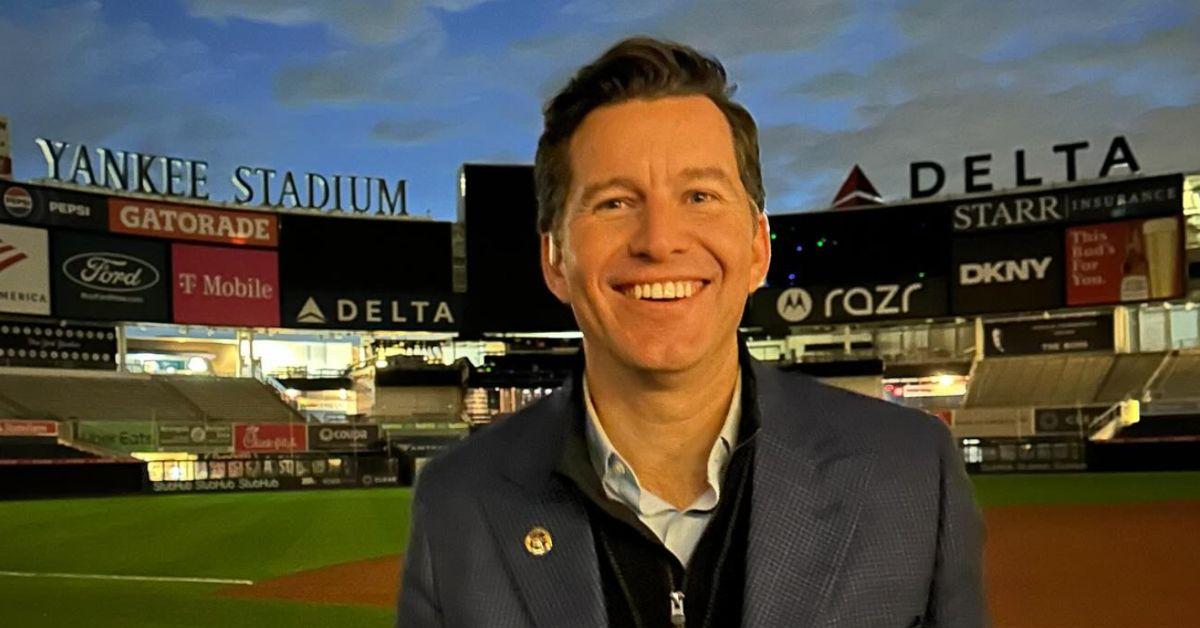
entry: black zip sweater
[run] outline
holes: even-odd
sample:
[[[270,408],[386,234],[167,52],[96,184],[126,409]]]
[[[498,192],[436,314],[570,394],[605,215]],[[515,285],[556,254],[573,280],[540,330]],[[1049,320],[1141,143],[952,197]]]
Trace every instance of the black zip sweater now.
[[[627,506],[608,498],[589,460],[584,423],[587,419],[582,398],[581,380],[576,378],[573,421],[564,446],[558,471],[572,482],[585,500],[593,534],[609,626],[651,628],[685,625],[693,628],[738,626],[742,615],[746,551],[749,535],[754,445],[759,422],[753,376],[743,348],[741,415],[738,438],[721,486],[721,498],[688,563],[685,567]],[[683,593],[682,609],[672,610],[672,594]]]

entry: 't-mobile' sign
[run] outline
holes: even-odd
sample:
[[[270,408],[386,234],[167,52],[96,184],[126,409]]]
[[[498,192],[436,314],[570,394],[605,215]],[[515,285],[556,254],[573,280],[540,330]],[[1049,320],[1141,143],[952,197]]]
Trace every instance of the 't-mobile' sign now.
[[[279,327],[279,291],[277,255],[274,251],[239,249],[181,244],[174,244],[172,249],[173,297],[173,318],[175,323],[220,325]]]

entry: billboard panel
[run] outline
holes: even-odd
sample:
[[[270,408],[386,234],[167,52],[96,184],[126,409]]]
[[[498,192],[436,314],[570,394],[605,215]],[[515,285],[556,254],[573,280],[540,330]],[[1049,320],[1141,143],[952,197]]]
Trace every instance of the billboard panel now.
[[[104,196],[29,184],[0,181],[0,220],[22,223],[97,231],[107,231],[107,204]]]
[[[1063,306],[1063,250],[1061,232],[1052,228],[1033,231],[1008,232],[955,238],[953,246],[953,274],[952,311],[958,314],[1055,309]]]
[[[149,452],[155,449],[153,425],[148,421],[78,421],[75,430],[75,439],[87,443],[126,454],[136,452]]]
[[[234,429],[234,450],[238,453],[257,453],[303,451],[308,449],[308,435],[307,426],[302,424],[265,423],[263,424],[235,424]]]
[[[279,327],[279,284],[276,252],[268,251],[182,244],[173,244],[172,249],[173,302],[173,319],[176,323],[245,326]]]
[[[1064,192],[1069,220],[1074,223],[1107,221],[1144,216],[1162,216],[1182,213],[1183,179],[1181,174],[1163,176],[1136,178],[1107,183],[1069,188]]]
[[[147,322],[169,322],[168,301],[169,282],[166,244],[146,240],[63,231],[54,233],[54,310],[57,316],[69,318]]]
[[[1134,220],[1073,227],[1066,230],[1067,304],[1071,306],[1123,303],[1178,298],[1184,295],[1183,227],[1179,215],[1145,220]]]
[[[0,224],[0,312],[42,315],[50,315],[49,255],[47,230],[6,224]]]
[[[792,325],[809,325],[848,322],[864,322],[874,320],[934,317],[948,314],[948,297],[945,279],[936,278],[909,282],[829,286],[813,286],[782,288],[761,288],[751,295],[743,324],[777,330]]]
[[[59,425],[57,421],[2,419],[0,423],[0,437],[7,436],[27,437],[34,436],[54,437],[59,435]]]
[[[109,209],[109,229],[114,232],[178,240],[185,240],[265,247],[275,247],[278,242],[278,214],[266,212],[233,211],[129,198],[110,197],[108,201]]]
[[[0,321],[0,365],[15,366],[112,370],[116,368],[116,329],[112,327],[96,327],[11,321]]]
[[[308,442],[312,450],[353,450],[369,448],[380,440],[380,431],[378,425],[360,425],[336,424],[334,425],[312,425],[308,427]]]
[[[230,450],[233,446],[233,427],[229,425],[209,425],[186,423],[161,423],[157,425],[158,446],[160,451],[201,451]]]
[[[990,357],[1100,351],[1112,351],[1114,347],[1114,316],[1110,313],[1090,316],[1052,319],[984,323],[984,356]]]
[[[461,296],[450,293],[417,295],[386,292],[368,293],[347,290],[318,292],[292,289],[286,285],[282,300],[284,326],[299,328],[334,328],[368,330],[408,330],[449,331],[456,330],[462,317]]]

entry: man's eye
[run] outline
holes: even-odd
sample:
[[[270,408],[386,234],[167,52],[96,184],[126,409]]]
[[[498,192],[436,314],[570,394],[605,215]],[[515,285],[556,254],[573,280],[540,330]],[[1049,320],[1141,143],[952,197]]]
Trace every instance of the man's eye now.
[[[688,194],[688,202],[697,203],[705,203],[713,201],[716,197],[712,194],[702,191],[693,191]]]
[[[611,210],[620,209],[626,206],[625,200],[617,198],[615,199],[610,199],[602,201],[594,207],[597,210]]]

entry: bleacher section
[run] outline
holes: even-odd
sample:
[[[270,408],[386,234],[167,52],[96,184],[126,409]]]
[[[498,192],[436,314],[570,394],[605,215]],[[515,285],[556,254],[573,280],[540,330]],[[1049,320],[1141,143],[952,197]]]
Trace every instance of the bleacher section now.
[[[1030,356],[985,359],[977,363],[973,371],[964,404],[965,407],[1005,407],[1038,405],[1043,406],[1066,406],[1093,403],[1104,379],[1113,365],[1115,356],[1103,354],[1072,354],[1051,356]]]
[[[1159,376],[1149,387],[1154,398],[1163,399],[1193,399],[1200,398],[1200,353],[1194,352],[1172,354]]]
[[[254,379],[186,376],[162,376],[160,380],[183,396],[201,415],[225,421],[274,422],[305,421],[292,407],[283,402],[273,389]]]
[[[254,379],[132,374],[101,372],[75,372],[8,368],[0,370],[0,409],[13,418],[66,420],[181,421],[204,420],[212,421],[303,422],[304,418],[278,396],[272,388]]]
[[[1114,403],[1126,398],[1135,397],[1140,398],[1142,391],[1165,359],[1169,359],[1166,353],[1147,353],[1145,354],[1128,354],[1116,356],[1113,366],[1104,378],[1096,397],[1096,402]]]

